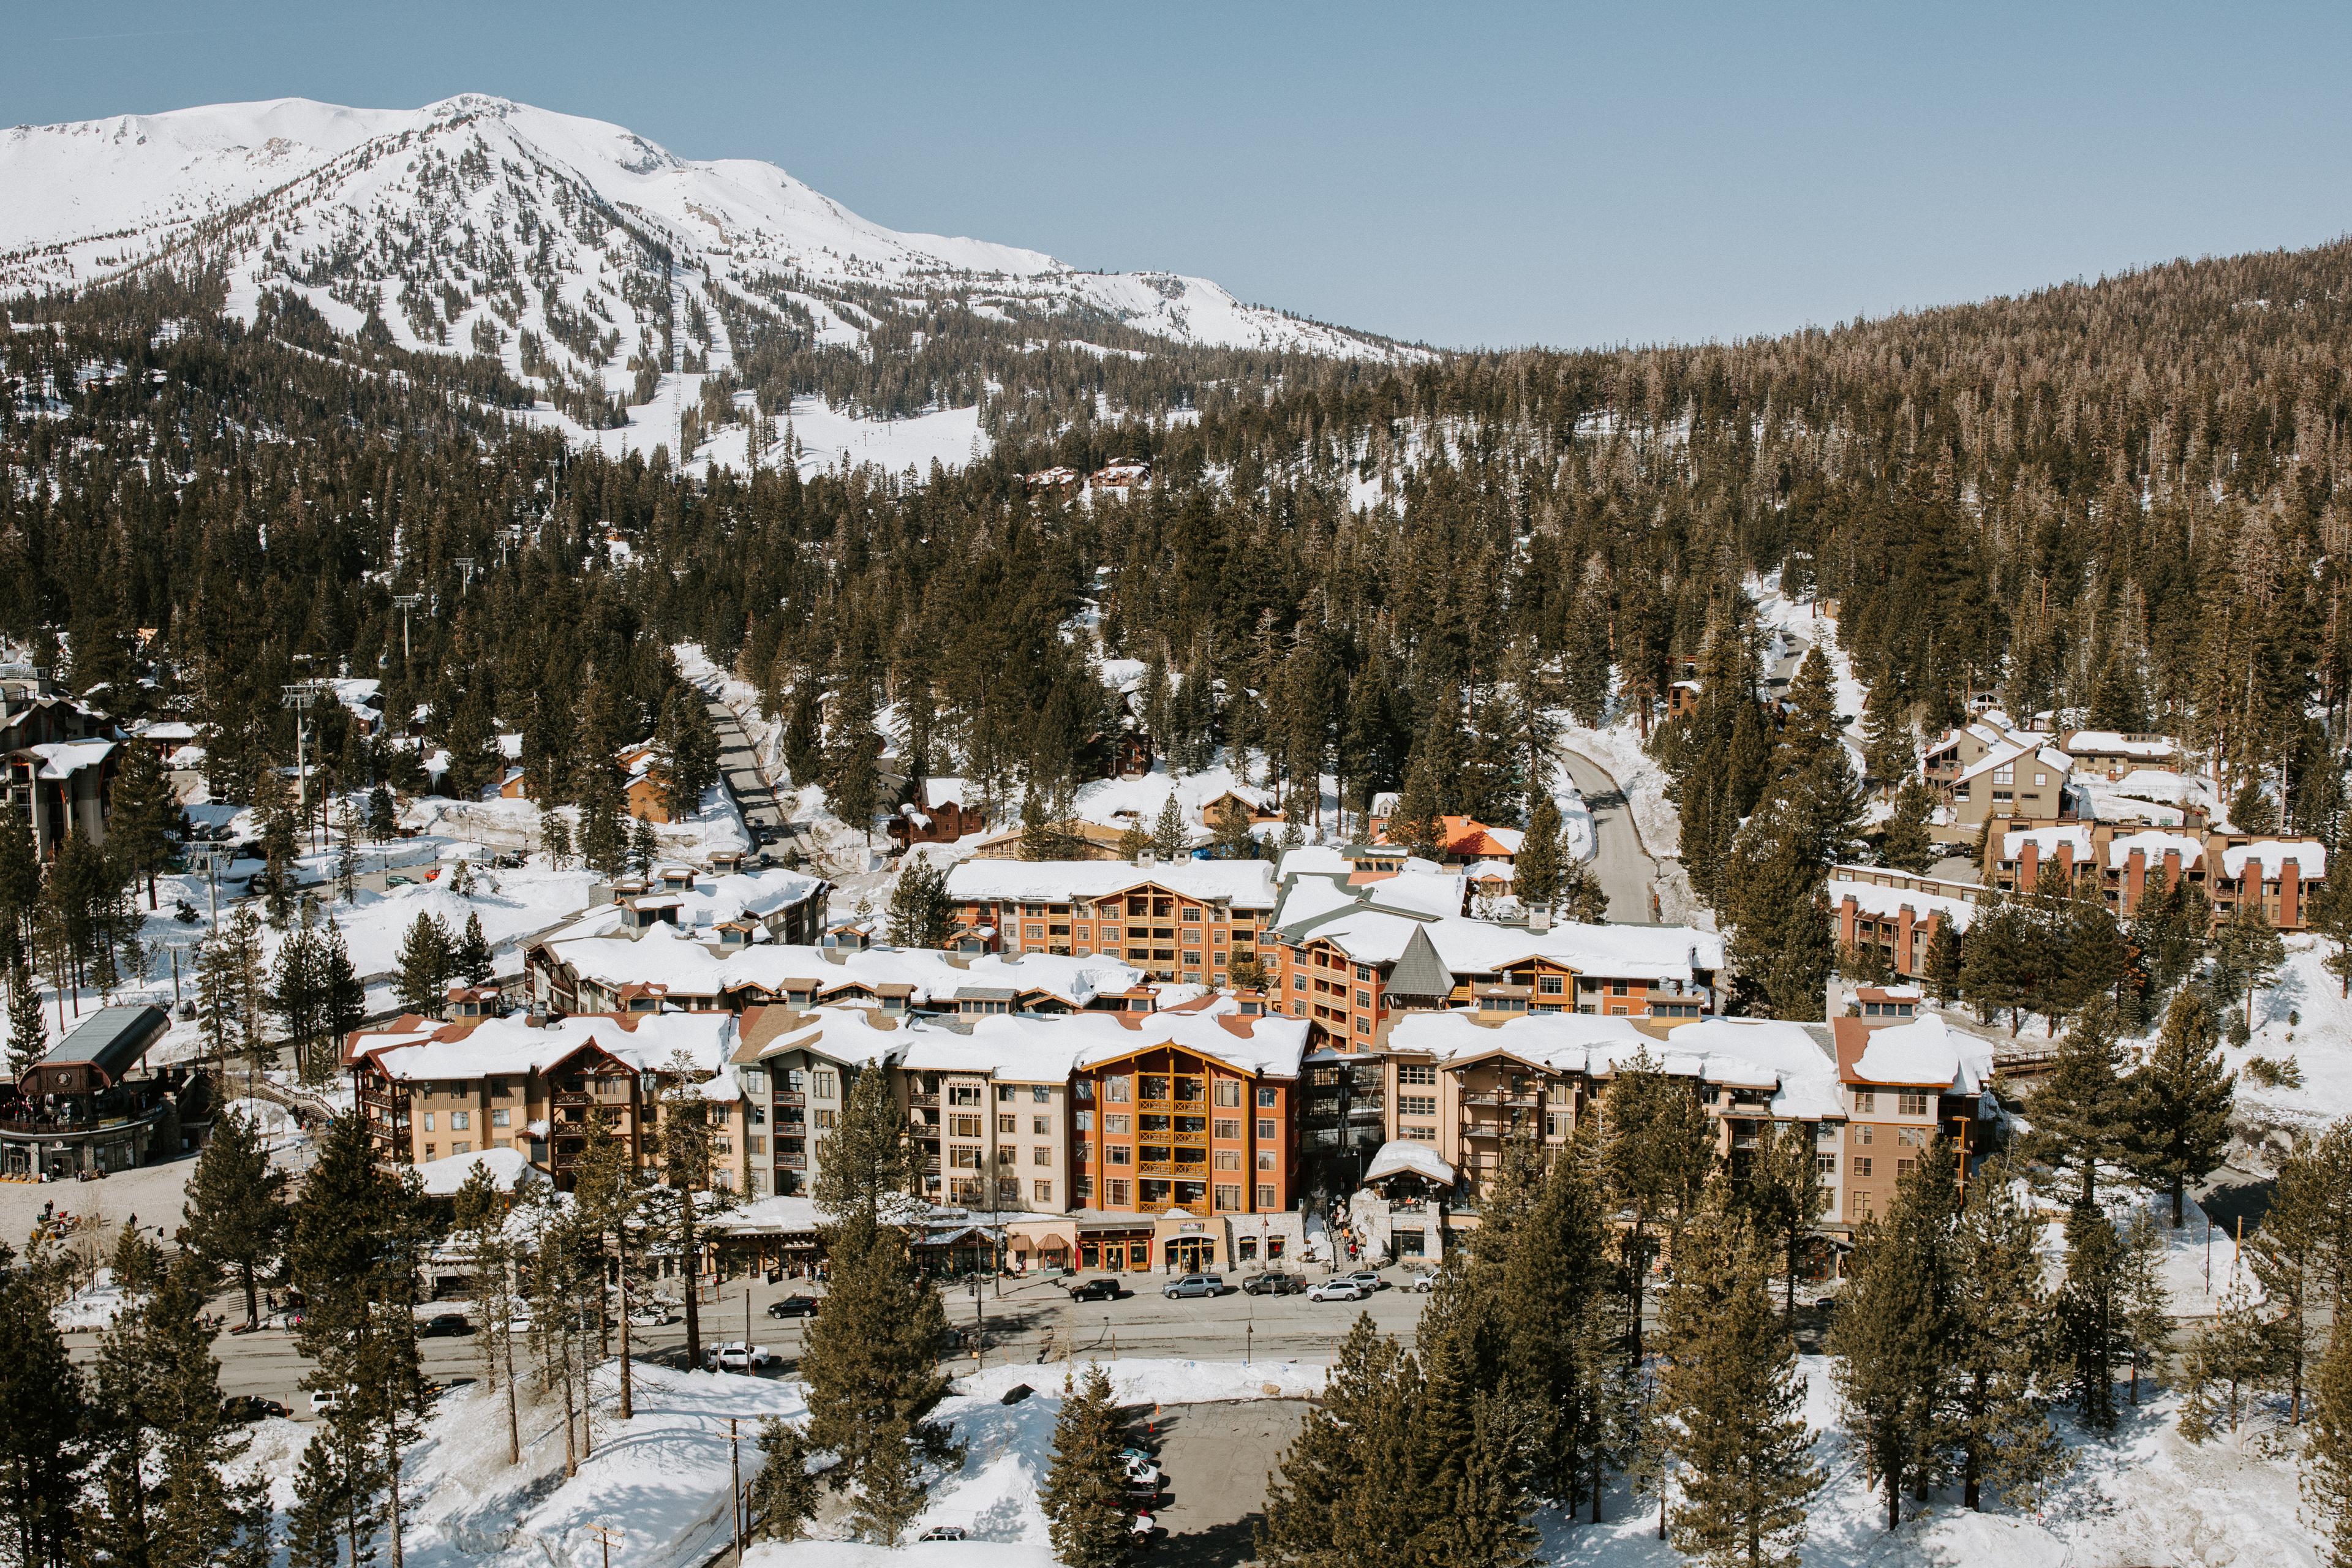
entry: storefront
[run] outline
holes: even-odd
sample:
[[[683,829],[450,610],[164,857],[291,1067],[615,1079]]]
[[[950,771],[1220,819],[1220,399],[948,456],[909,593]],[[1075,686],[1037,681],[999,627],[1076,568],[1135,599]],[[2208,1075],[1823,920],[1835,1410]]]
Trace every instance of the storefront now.
[[[1155,1253],[1153,1230],[1150,1223],[1137,1223],[1143,1216],[1120,1216],[1108,1224],[1079,1225],[1076,1243],[1079,1272],[1145,1272],[1151,1268]]]
[[[1225,1263],[1225,1249],[1221,1244],[1223,1224],[1221,1220],[1200,1218],[1181,1208],[1170,1210],[1157,1218],[1154,1228],[1163,1268],[1171,1274],[1217,1270]]]

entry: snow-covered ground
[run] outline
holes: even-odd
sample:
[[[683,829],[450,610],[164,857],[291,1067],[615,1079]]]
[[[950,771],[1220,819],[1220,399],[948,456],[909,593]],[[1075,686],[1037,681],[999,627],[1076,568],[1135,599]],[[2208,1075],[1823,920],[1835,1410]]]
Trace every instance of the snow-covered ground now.
[[[2324,965],[2332,945],[2317,936],[2293,936],[2286,938],[2287,961],[2272,984],[2254,996],[2252,1033],[2246,1047],[2224,1047],[2225,1060],[2239,1073],[2236,1091],[2241,1121],[2307,1134],[2352,1113],[2352,1003],[2341,996],[2342,984]],[[2300,1087],[2263,1086],[2244,1071],[2248,1059],[2258,1055],[2276,1063],[2292,1058],[2302,1079]]]

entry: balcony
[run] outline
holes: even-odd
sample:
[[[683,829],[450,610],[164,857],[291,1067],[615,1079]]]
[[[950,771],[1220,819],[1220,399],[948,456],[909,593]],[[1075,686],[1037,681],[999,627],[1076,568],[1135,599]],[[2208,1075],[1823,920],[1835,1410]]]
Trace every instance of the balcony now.
[[[1512,1092],[1501,1090],[1465,1091],[1460,1098],[1465,1105],[1486,1108],[1536,1109],[1540,1103],[1540,1097],[1536,1092]]]
[[[940,1104],[939,1096],[936,1092],[919,1092],[909,1093],[909,1106],[920,1108],[935,1108]]]
[[[772,1098],[774,1104],[780,1107],[803,1107],[805,1102],[804,1096],[801,1091],[782,1090],[775,1093]]]
[[[779,1153],[773,1158],[776,1168],[798,1171],[806,1169],[806,1155],[798,1153]]]

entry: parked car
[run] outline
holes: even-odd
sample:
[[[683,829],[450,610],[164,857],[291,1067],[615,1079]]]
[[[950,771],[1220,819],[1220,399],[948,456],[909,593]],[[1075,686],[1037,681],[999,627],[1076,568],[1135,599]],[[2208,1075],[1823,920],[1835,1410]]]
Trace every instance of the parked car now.
[[[237,1395],[225,1399],[223,1403],[224,1415],[233,1424],[245,1425],[273,1417],[283,1418],[290,1416],[290,1409],[281,1403],[256,1395]]]
[[[1299,1276],[1277,1270],[1269,1270],[1244,1278],[1241,1288],[1244,1293],[1255,1295],[1282,1295],[1301,1293],[1306,1288],[1306,1281]]]
[[[1390,1287],[1388,1281],[1381,1278],[1376,1270],[1360,1269],[1337,1278],[1354,1279],[1362,1282],[1368,1293]]]
[[[677,1314],[666,1305],[658,1304],[633,1307],[628,1315],[628,1322],[633,1327],[653,1327],[664,1325],[673,1321]]]
[[[340,1407],[341,1392],[334,1390],[320,1390],[310,1393],[309,1399],[310,1409],[314,1415],[328,1415]]]
[[[428,1319],[418,1330],[420,1338],[454,1337],[472,1334],[475,1326],[464,1313],[439,1313]]]
[[[918,1538],[919,1542],[954,1542],[967,1540],[967,1532],[964,1527],[950,1525],[938,1525],[925,1530]]]
[[[386,889],[402,887],[415,886],[414,879],[407,877],[394,874],[386,878]]]
[[[1407,1289],[1413,1292],[1425,1294],[1432,1291],[1436,1275],[1433,1271],[1413,1273]]]
[[[803,1294],[791,1294],[772,1302],[766,1310],[769,1317],[779,1319],[814,1316],[818,1309],[819,1298]]]
[[[1192,1273],[1171,1280],[1163,1287],[1162,1295],[1169,1300],[1192,1297],[1215,1297],[1223,1294],[1227,1289],[1221,1276],[1208,1273]]]
[[[1118,1279],[1108,1277],[1098,1277],[1066,1287],[1071,1301],[1115,1300],[1126,1294]]]
[[[1351,1276],[1339,1276],[1317,1282],[1307,1287],[1304,1293],[1308,1300],[1318,1301],[1360,1301],[1370,1297],[1371,1290],[1361,1279]]]
[[[743,1342],[730,1342],[705,1348],[704,1356],[707,1370],[747,1372],[761,1370],[775,1364],[777,1358],[767,1347],[749,1344]]]

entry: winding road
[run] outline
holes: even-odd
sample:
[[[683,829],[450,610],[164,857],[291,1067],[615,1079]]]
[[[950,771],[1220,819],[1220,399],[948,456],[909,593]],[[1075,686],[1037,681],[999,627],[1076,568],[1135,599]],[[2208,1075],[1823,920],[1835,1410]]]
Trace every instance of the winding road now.
[[[1561,747],[1559,754],[1570,778],[1584,799],[1594,819],[1596,852],[1591,866],[1609,897],[1609,919],[1615,923],[1654,924],[1652,885],[1658,865],[1643,846],[1625,795],[1614,778],[1591,759]]]

